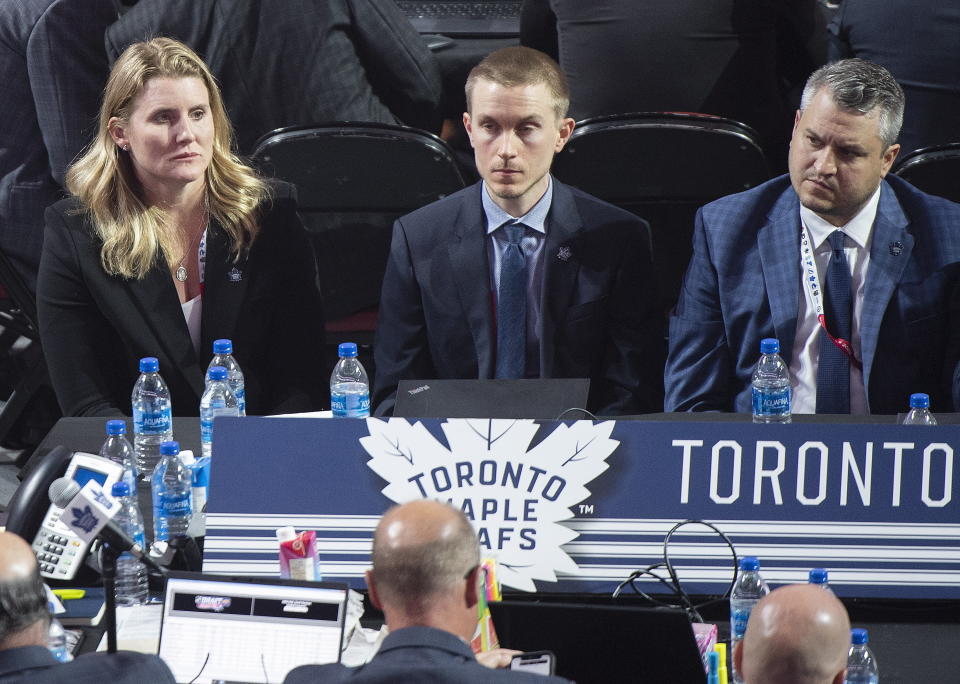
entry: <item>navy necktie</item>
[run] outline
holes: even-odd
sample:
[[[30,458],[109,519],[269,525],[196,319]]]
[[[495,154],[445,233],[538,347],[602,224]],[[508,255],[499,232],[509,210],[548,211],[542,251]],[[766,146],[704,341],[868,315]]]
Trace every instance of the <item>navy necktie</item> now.
[[[825,321],[827,328],[834,337],[850,341],[852,312],[851,278],[847,260],[843,250],[845,235],[837,229],[828,238],[833,249],[823,290]],[[817,414],[848,414],[850,410],[850,358],[828,338],[822,329],[820,334],[816,408]]]
[[[525,374],[527,265],[520,243],[524,233],[524,224],[511,223],[503,226],[508,243],[502,257],[497,302],[497,350],[495,378],[523,378]]]

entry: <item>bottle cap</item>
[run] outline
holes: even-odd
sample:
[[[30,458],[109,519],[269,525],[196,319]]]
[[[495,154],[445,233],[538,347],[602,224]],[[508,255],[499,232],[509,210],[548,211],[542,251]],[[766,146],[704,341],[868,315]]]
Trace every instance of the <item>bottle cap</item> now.
[[[851,630],[851,643],[854,645],[864,645],[868,643],[868,634],[867,629],[857,628]]]
[[[180,444],[176,441],[165,441],[160,444],[159,450],[161,455],[178,455],[180,451]]]
[[[139,372],[144,373],[157,372],[159,368],[158,358],[154,357],[145,357],[140,359],[139,366]]]
[[[232,341],[229,339],[218,339],[213,342],[213,353],[218,355],[223,354],[232,354]]]
[[[357,356],[357,347],[356,343],[350,342],[345,342],[338,345],[338,355],[341,357],[348,357],[348,358]]]
[[[131,492],[130,491],[130,487],[128,483],[124,481],[119,481],[112,485],[111,493],[113,497],[129,496]]]
[[[196,460],[192,450],[184,450],[179,453],[180,460],[188,467],[192,467]]]
[[[748,556],[741,558],[740,563],[740,569],[744,571],[755,571],[759,570],[760,566],[758,557]]]
[[[823,568],[814,568],[809,571],[809,583],[820,585],[828,583],[828,571]]]
[[[208,378],[212,380],[221,381],[226,379],[228,375],[228,372],[226,368],[221,366],[213,366],[208,371]]]
[[[124,420],[114,419],[106,421],[106,435],[122,435],[126,434],[126,424]]]
[[[929,400],[929,395],[924,393],[915,393],[910,395],[910,408],[929,408],[930,403]]]
[[[760,348],[761,354],[777,354],[780,350],[779,341],[775,338],[765,338],[761,340]]]
[[[286,527],[281,527],[276,530],[276,535],[277,539],[281,542],[288,541],[295,538],[296,534],[295,530],[291,525]]]

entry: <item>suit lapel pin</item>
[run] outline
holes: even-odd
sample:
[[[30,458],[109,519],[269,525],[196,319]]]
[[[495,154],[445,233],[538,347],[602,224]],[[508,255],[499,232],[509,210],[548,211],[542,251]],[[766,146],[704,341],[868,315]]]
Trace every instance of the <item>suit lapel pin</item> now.
[[[234,283],[242,281],[242,272],[235,267],[230,269],[227,275],[229,281]]]
[[[558,251],[556,257],[561,261],[566,262],[572,257],[572,252],[568,246],[561,246]]]
[[[889,249],[891,256],[899,256],[902,252],[903,246],[900,241],[896,241],[889,244]]]

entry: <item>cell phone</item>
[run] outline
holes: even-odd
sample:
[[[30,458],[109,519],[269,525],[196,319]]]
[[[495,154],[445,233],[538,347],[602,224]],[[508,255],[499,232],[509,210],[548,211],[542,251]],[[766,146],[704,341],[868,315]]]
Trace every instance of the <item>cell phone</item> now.
[[[521,654],[513,657],[510,664],[510,669],[546,675],[553,675],[555,666],[555,657],[553,653],[549,651],[536,651]]]

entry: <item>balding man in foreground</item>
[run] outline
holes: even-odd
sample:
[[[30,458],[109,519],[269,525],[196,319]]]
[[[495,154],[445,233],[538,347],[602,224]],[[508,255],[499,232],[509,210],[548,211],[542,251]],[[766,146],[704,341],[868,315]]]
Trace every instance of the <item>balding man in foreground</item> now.
[[[50,617],[44,585],[40,577],[33,551],[23,539],[12,533],[0,531],[0,680],[5,684],[29,683],[34,684],[138,684],[146,681],[152,684],[174,684],[174,679],[168,668],[156,656],[125,652],[113,654],[89,654],[81,656],[69,663],[58,663],[47,648],[47,639]]]
[[[467,518],[457,509],[435,501],[419,500],[391,508],[383,516],[375,531],[372,552],[373,568],[365,573],[371,603],[383,612],[390,632],[375,657],[366,665],[350,669],[339,664],[303,666],[292,671],[285,680],[285,684],[346,681],[367,684],[385,682],[440,682],[460,683],[487,682],[526,682],[530,684],[559,684],[568,680],[541,675],[490,669],[478,663],[469,645],[477,625],[480,584],[479,549],[476,534]]]
[[[734,661],[746,684],[843,684],[850,640],[850,622],[845,608],[832,592],[810,585],[792,585],[779,588],[762,599],[752,611],[744,639],[734,653]]]

